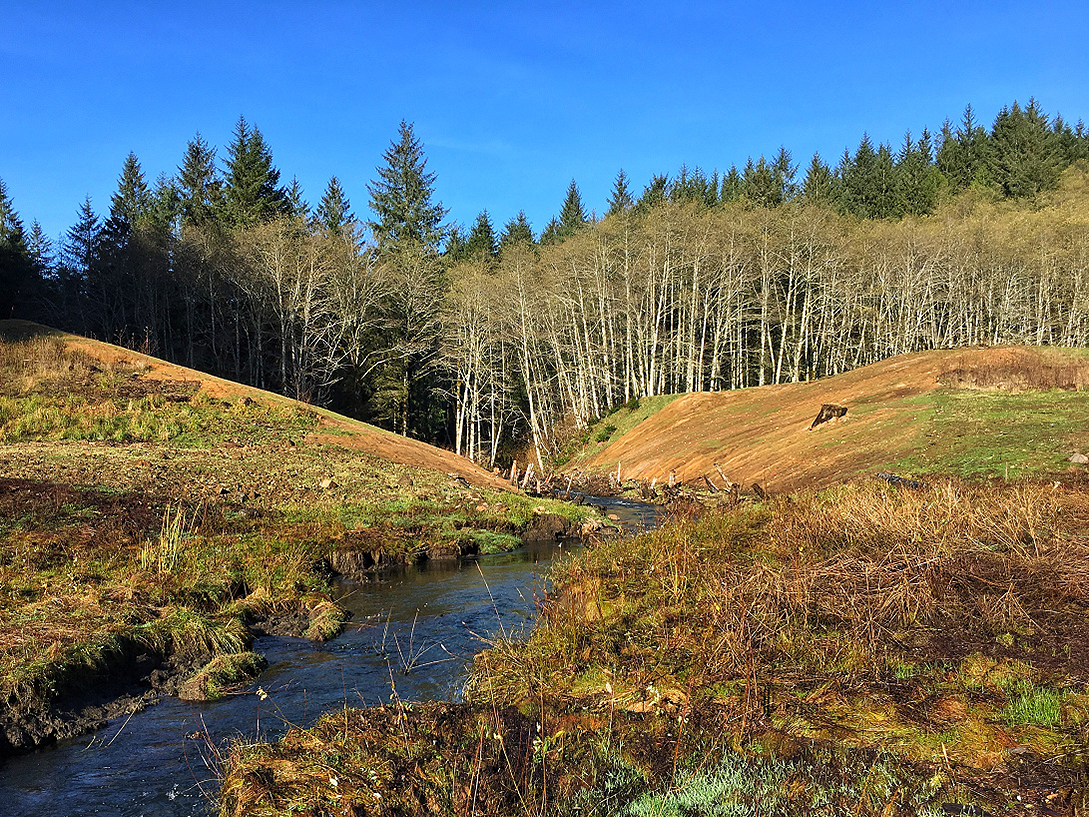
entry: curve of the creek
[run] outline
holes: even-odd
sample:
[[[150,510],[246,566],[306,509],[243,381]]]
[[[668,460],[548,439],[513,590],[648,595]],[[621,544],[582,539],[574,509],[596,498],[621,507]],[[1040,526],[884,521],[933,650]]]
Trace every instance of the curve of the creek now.
[[[253,649],[266,655],[270,665],[252,687],[213,703],[189,703],[170,696],[128,718],[117,718],[98,732],[0,763],[0,814],[24,817],[68,817],[72,815],[122,815],[126,817],[205,817],[215,812],[217,757],[235,740],[277,740],[291,725],[309,726],[323,713],[344,706],[373,705],[389,701],[394,694],[407,701],[457,700],[471,659],[497,635],[526,637],[532,627],[537,604],[545,597],[548,567],[579,548],[577,543],[531,544],[512,553],[453,563],[424,563],[363,582],[339,581],[334,590],[353,616],[345,633],[323,645],[305,639],[270,636],[256,640]],[[619,517],[626,530],[633,532],[657,525],[657,507],[621,499],[590,497],[586,500]]]

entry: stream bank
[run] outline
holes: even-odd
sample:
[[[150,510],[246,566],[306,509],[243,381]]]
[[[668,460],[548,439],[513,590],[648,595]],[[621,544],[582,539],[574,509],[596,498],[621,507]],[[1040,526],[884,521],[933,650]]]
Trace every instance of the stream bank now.
[[[105,725],[94,734],[67,740],[0,763],[0,802],[12,803],[13,813],[35,817],[69,814],[163,815],[167,817],[200,817],[212,813],[220,758],[234,740],[274,740],[294,725],[309,726],[321,713],[338,707],[389,703],[391,699],[455,701],[472,657],[497,635],[528,634],[547,587],[545,576],[555,560],[580,547],[577,542],[532,542],[515,552],[459,561],[430,560],[334,582],[335,601],[353,614],[342,635],[324,644],[281,633],[257,636],[252,649],[265,655],[271,665],[253,684],[236,689],[220,701],[203,703],[187,702],[150,690],[119,702],[117,709],[97,715]],[[655,509],[638,509],[632,504],[605,499],[599,501],[633,526],[645,525]],[[274,620],[259,624],[266,634],[277,631]],[[158,704],[130,714],[153,698]]]

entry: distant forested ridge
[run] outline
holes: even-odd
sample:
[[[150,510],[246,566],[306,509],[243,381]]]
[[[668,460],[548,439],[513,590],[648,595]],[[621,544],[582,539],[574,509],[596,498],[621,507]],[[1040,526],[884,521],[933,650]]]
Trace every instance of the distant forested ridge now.
[[[1089,344],[1089,134],[1031,103],[1003,108],[988,130],[968,107],[958,124],[904,138],[899,149],[864,138],[833,167],[815,155],[802,174],[785,148],[721,173],[683,167],[674,175],[655,175],[637,192],[623,170],[616,177],[604,217],[588,213],[573,179],[559,212],[537,236],[522,212],[497,230],[485,210],[468,229],[449,224],[413,126],[403,122],[368,187],[368,216],[356,216],[336,176],[315,207],[306,202],[296,180],[284,184],[261,131],[241,118],[222,157],[198,135],[188,143],[176,172],[149,184],[134,153],[126,157],[108,212],[100,216],[87,198],[60,244],[55,247],[35,221],[27,231],[0,181],[0,310],[138,349],[210,372],[336,408],[392,430],[447,445],[489,466],[528,442],[543,460],[563,446],[562,436],[631,398],[682,391],[717,390],[813,378],[909,351],[977,343]]]

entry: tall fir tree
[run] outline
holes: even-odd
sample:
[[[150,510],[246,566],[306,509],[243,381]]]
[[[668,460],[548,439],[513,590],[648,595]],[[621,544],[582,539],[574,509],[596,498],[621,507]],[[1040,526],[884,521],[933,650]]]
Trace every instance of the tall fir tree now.
[[[446,239],[442,254],[448,263],[451,264],[464,260],[467,256],[466,250],[467,244],[467,234],[461,224],[453,224],[447,228]]]
[[[644,189],[633,209],[636,213],[642,216],[647,214],[667,199],[670,181],[667,174],[654,174]]]
[[[539,242],[541,246],[547,246],[557,244],[563,241],[565,238],[562,225],[557,217],[554,216],[549,220],[541,234]]]
[[[490,261],[494,260],[498,254],[497,239],[488,213],[485,209],[479,214],[467,239],[465,249],[465,253],[469,258]]]
[[[669,186],[668,195],[671,201],[686,202],[694,202],[703,206],[712,207],[718,203],[718,180],[717,173],[711,178],[707,177],[703,170],[698,167],[691,171],[683,164],[678,174]]]
[[[762,155],[755,164],[749,157],[742,175],[742,192],[746,199],[754,205],[769,208],[773,208],[781,204],[785,199],[784,178],[775,165],[768,163]]]
[[[931,213],[936,206],[941,183],[941,175],[933,163],[933,148],[929,131],[924,128],[919,141],[913,141],[910,131],[905,136],[904,142],[896,158],[896,180],[899,190],[899,197],[904,212],[911,215],[925,215]]]
[[[999,113],[992,128],[990,157],[991,177],[1007,197],[1031,197],[1056,185],[1063,166],[1059,140],[1050,125],[1048,119],[1035,99],[1031,99],[1024,109],[1015,101],[1011,107],[1005,108]]]
[[[38,221],[34,219],[27,241],[28,251],[38,273],[43,277],[49,275],[54,265],[54,257],[53,242],[46,234]]]
[[[723,175],[719,197],[720,202],[725,203],[738,201],[741,197],[743,192],[743,180],[735,164],[731,165],[730,169],[727,173]]]
[[[771,164],[772,173],[779,190],[780,202],[785,202],[794,197],[797,191],[795,181],[797,170],[797,165],[793,163],[792,154],[782,145]]]
[[[503,252],[516,246],[533,246],[535,242],[533,230],[524,211],[520,211],[517,215],[509,220],[503,229],[499,237],[499,250]]]
[[[222,209],[225,223],[234,228],[245,228],[267,221],[289,209],[288,192],[279,187],[280,171],[274,167],[271,151],[257,126],[251,127],[241,116],[236,124],[226,163],[224,193]]]
[[[35,270],[23,224],[15,209],[4,182],[0,178],[0,318],[9,318],[26,311],[21,299],[34,276]]]
[[[64,265],[84,277],[94,265],[98,251],[101,226],[99,219],[93,208],[90,196],[86,196],[79,208],[76,223],[67,230],[61,250],[61,260]]]
[[[439,344],[439,316],[446,289],[445,271],[438,255],[439,246],[448,232],[443,220],[447,212],[441,203],[433,201],[435,174],[428,172],[421,142],[414,135],[412,125],[402,120],[397,137],[384,154],[385,165],[378,168],[378,177],[368,184],[373,219],[368,223],[377,245],[378,258],[391,279],[390,293],[385,307],[388,320],[384,341],[387,347],[386,363],[374,373],[375,390],[369,404],[376,418],[402,434],[430,440],[436,440],[445,426],[444,404],[438,396],[449,386],[441,380],[437,365]]]
[[[205,225],[213,219],[215,213],[223,208],[223,187],[215,161],[216,151],[197,133],[194,139],[188,142],[182,164],[178,169],[177,178],[177,186],[180,210],[183,222],[190,225]]]
[[[415,243],[436,252],[446,231],[443,221],[447,212],[441,203],[433,200],[436,175],[426,169],[427,162],[421,141],[415,136],[412,124],[402,120],[399,126],[398,137],[383,154],[385,164],[377,169],[378,177],[369,183],[370,207],[374,217],[368,224],[381,250],[406,241]]]
[[[330,179],[322,199],[315,211],[314,216],[316,223],[335,236],[343,236],[350,222],[354,221],[354,216],[351,211],[349,201],[337,176],[333,175]]]
[[[616,176],[611,193],[607,202],[608,207],[605,215],[612,216],[628,212],[632,207],[634,203],[629,187],[629,181],[625,171],[621,169]]]
[[[134,152],[130,152],[124,161],[117,189],[111,198],[110,212],[111,217],[122,221],[134,228],[147,215],[151,202],[151,195],[138,159]]]
[[[310,204],[305,200],[301,184],[295,176],[293,175],[291,183],[285,190],[285,204],[282,212],[286,215],[292,218],[302,220],[308,220],[310,216]]]
[[[582,203],[580,192],[574,178],[569,185],[565,199],[559,215],[559,220],[564,237],[572,235],[584,226],[588,219]]]
[[[1086,128],[1083,122],[1079,120],[1074,129],[1060,116],[1056,115],[1052,128],[1062,165],[1067,166],[1082,160],[1089,160],[1089,141],[1086,137]]]
[[[948,120],[943,126],[936,161],[939,170],[955,190],[965,189],[971,186],[989,187],[992,182],[990,173],[991,157],[991,144],[986,130],[976,120],[970,103],[966,108],[959,127],[954,134]]]
[[[801,195],[806,202],[823,206],[828,206],[833,203],[835,195],[835,181],[830,167],[823,161],[818,152],[814,154],[802,184]]]

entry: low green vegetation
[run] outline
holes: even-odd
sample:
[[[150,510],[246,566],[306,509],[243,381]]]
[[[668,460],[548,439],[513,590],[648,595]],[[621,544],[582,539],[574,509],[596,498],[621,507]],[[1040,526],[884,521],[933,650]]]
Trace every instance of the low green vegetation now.
[[[217,656],[183,684],[178,694],[182,700],[201,701],[211,701],[220,699],[233,688],[241,688],[254,679],[269,664],[264,657],[251,651],[238,653],[222,654]]]
[[[965,478],[997,477],[1018,479],[1064,471],[1066,459],[1075,451],[1089,451],[1089,392],[1081,390],[988,391],[974,390],[941,390],[915,399],[921,420],[923,438],[917,452],[894,464],[896,471],[920,474],[942,473]]]

